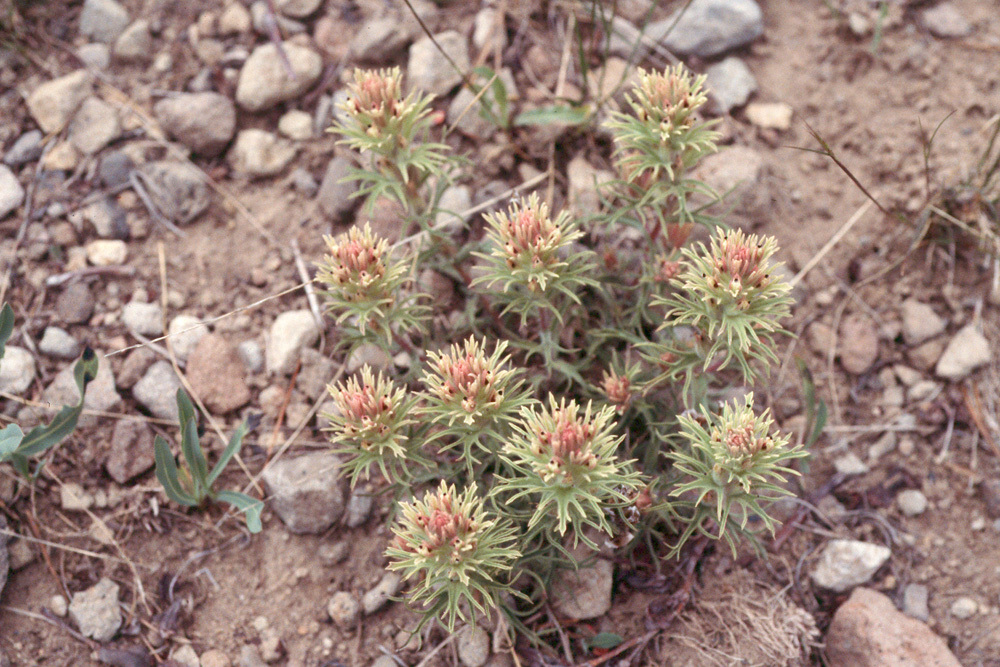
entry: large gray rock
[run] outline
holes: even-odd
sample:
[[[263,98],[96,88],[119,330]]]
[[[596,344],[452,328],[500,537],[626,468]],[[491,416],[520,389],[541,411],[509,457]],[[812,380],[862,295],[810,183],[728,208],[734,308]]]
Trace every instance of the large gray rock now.
[[[11,167],[17,167],[21,165],[38,159],[42,153],[42,146],[41,142],[43,135],[41,131],[36,129],[23,133],[10,147],[4,155],[3,159],[3,163]]]
[[[716,109],[721,113],[726,113],[745,104],[757,89],[757,83],[752,73],[742,59],[730,56],[706,69],[706,86],[715,101]]]
[[[340,463],[337,457],[329,452],[315,452],[292,459],[281,459],[265,469],[262,476],[270,494],[269,505],[292,532],[318,534],[333,526],[344,513],[346,500],[340,473]]]
[[[236,109],[228,97],[215,92],[182,94],[161,100],[154,105],[154,112],[166,131],[194,152],[206,156],[214,156],[221,152],[234,136],[236,125]]]
[[[296,98],[314,85],[322,73],[322,58],[314,50],[285,41],[283,48],[295,77],[289,77],[275,44],[270,43],[257,47],[246,61],[241,70],[236,92],[236,102],[243,108],[252,112],[262,111],[275,106],[281,102]]]
[[[103,578],[90,589],[74,594],[69,606],[69,613],[84,636],[92,638],[99,642],[107,642],[112,639],[122,624],[122,617],[118,600],[119,586],[108,578]]]
[[[89,96],[93,80],[90,72],[81,69],[68,75],[43,83],[30,93],[26,99],[26,104],[31,115],[42,130],[48,134],[55,134],[62,130],[85,99]]]
[[[160,212],[178,224],[186,224],[197,218],[210,204],[210,193],[207,185],[196,168],[185,163],[164,160],[148,163],[141,166],[139,170],[150,183],[148,189],[150,197]]]
[[[84,402],[84,407],[89,410],[100,411],[112,411],[122,406],[122,399],[117,392],[114,375],[109,361],[98,351],[98,370],[94,379],[87,387]],[[53,379],[43,393],[43,399],[54,406],[75,405],[79,402],[80,395],[74,377],[74,370],[75,362],[63,368]]]
[[[417,41],[410,47],[406,83],[408,90],[440,96],[446,94],[463,80],[461,73],[470,70],[470,63],[467,44],[464,36],[457,31],[450,30],[434,35],[434,41],[427,35]],[[442,53],[442,50],[448,54],[460,71],[456,69]]]
[[[763,15],[755,0],[693,0],[689,5],[683,6],[670,16],[660,21],[649,24],[646,29],[646,35],[658,42],[677,55],[693,55],[705,58],[714,56],[750,43],[763,34]]]
[[[360,62],[375,63],[387,62],[404,49],[413,39],[415,35],[397,15],[390,15],[375,17],[365,22],[352,37],[349,47],[349,51],[354,58]]]
[[[884,546],[853,540],[838,539],[830,541],[824,549],[816,568],[811,575],[817,585],[835,592],[844,592],[867,582],[891,555],[890,549]]]
[[[93,154],[98,152],[119,136],[121,132],[121,127],[116,109],[106,102],[96,97],[89,97],[83,102],[70,123],[69,130],[69,139],[75,148],[85,154]]]
[[[129,24],[129,16],[127,10],[120,4],[114,0],[85,0],[80,16],[79,32],[82,36],[108,44],[113,43]]]
[[[282,313],[275,320],[271,327],[266,344],[266,366],[269,373],[289,374],[293,369],[302,349],[310,346],[319,339],[320,330],[310,310],[306,309]]]
[[[17,178],[11,170],[7,166],[0,165],[0,220],[20,206],[24,200],[25,196],[25,192]]]
[[[182,385],[169,361],[162,360],[153,364],[132,388],[132,394],[134,398],[148,409],[154,416],[175,422],[179,422],[179,415],[176,400],[177,391]]]

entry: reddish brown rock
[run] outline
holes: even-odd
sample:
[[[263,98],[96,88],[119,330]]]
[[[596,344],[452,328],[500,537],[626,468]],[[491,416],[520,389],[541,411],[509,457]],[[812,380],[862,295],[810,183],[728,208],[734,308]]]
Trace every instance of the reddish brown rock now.
[[[143,421],[123,419],[116,423],[111,440],[111,448],[105,466],[108,473],[118,483],[123,484],[153,467],[154,463],[153,433],[149,426]]]
[[[844,369],[853,374],[857,375],[867,372],[878,358],[879,350],[879,343],[876,328],[870,317],[857,313],[853,313],[844,318],[840,331],[840,360]]]
[[[187,377],[193,389],[201,398],[209,410],[216,414],[225,414],[247,403],[252,398],[244,377],[245,367],[236,350],[225,338],[217,334],[210,334],[202,338],[190,356],[187,363]]]
[[[884,667],[890,665],[894,667],[962,667],[946,645],[925,623],[901,613],[887,596],[867,588],[857,588],[846,602],[838,608],[826,636],[826,652],[830,667]]]

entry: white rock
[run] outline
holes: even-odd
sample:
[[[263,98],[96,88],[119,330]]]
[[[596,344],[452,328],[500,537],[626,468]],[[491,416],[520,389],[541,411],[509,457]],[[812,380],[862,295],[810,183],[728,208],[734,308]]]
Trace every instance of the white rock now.
[[[131,62],[146,62],[151,59],[153,50],[153,42],[148,20],[140,19],[131,24],[115,41],[112,53],[120,60]]]
[[[29,111],[36,122],[45,133],[54,134],[62,130],[82,103],[89,95],[92,83],[92,75],[86,70],[82,69],[73,73],[42,84],[28,95],[26,102]]]
[[[706,69],[706,86],[714,99],[718,110],[722,113],[727,113],[733,109],[744,105],[750,97],[757,89],[758,85],[752,73],[745,63],[739,58],[730,56]]]
[[[791,106],[782,102],[773,103],[755,102],[747,105],[745,111],[747,119],[754,125],[765,129],[786,130],[790,128],[793,111]]]
[[[80,354],[81,348],[80,343],[64,330],[58,327],[52,326],[48,326],[44,331],[41,339],[38,344],[40,351],[48,356],[65,359],[74,359]]]
[[[443,95],[462,82],[461,72],[471,69],[466,41],[463,35],[453,29],[434,35],[434,41],[427,35],[415,42],[410,48],[406,82],[408,90],[435,95]],[[442,55],[441,50],[448,54],[457,66],[459,71]]]
[[[835,459],[834,464],[835,470],[842,475],[851,476],[866,474],[870,469],[854,452],[850,452]]]
[[[821,587],[837,592],[844,592],[868,581],[875,573],[891,556],[891,551],[887,547],[854,540],[841,540],[831,540],[826,546],[812,575],[814,582]]]
[[[55,594],[50,598],[49,605],[50,610],[57,616],[61,618],[65,617],[68,612],[68,602],[65,597],[59,594]]]
[[[928,503],[926,496],[920,490],[914,489],[907,489],[897,494],[897,503],[903,514],[909,517],[917,516],[921,514],[926,510]]]
[[[490,637],[488,633],[477,625],[470,625],[461,630],[457,645],[457,650],[460,661],[464,667],[482,667],[490,657]]]
[[[293,160],[298,150],[294,144],[271,133],[260,129],[246,129],[240,131],[232,148],[228,154],[228,158],[234,169],[255,177],[270,176],[278,174]]]
[[[443,192],[439,202],[438,210],[435,216],[435,226],[442,228],[447,231],[453,233],[460,231],[465,227],[468,216],[468,212],[472,207],[472,196],[470,188],[465,185],[450,186]]]
[[[86,491],[80,484],[73,482],[63,484],[60,488],[60,494],[61,506],[63,510],[72,511],[83,511],[89,509],[94,506],[95,502],[94,496]]]
[[[972,31],[972,26],[959,9],[949,2],[943,2],[932,7],[925,9],[922,15],[922,22],[925,28],[935,36],[942,38],[958,38],[970,35]]]
[[[966,619],[976,614],[979,610],[979,605],[974,599],[967,597],[960,597],[954,601],[950,607],[950,611],[951,615],[959,619]]]
[[[133,387],[132,392],[134,398],[148,409],[156,417],[178,422],[179,414],[176,399],[177,390],[182,386],[173,369],[172,365],[167,360],[160,360],[153,364]]]
[[[503,16],[495,7],[484,7],[475,15],[472,41],[475,48],[480,50],[489,45],[502,51],[506,48],[507,40]]]
[[[0,164],[0,220],[2,220],[5,216],[19,207],[24,202],[25,192],[14,173],[6,166]]]
[[[122,311],[122,321],[130,331],[145,336],[155,336],[162,333],[162,313],[160,304],[132,301],[125,305]]]
[[[183,644],[176,649],[170,656],[172,661],[180,667],[201,667],[201,662],[196,652],[190,644]]]
[[[89,43],[81,46],[77,49],[76,54],[86,67],[98,70],[105,70],[110,65],[111,55],[111,51],[107,45],[100,43]]]
[[[363,367],[367,366],[374,371],[385,370],[391,366],[392,360],[386,352],[380,347],[373,343],[363,343],[349,355],[346,365],[346,370],[348,374],[354,373]]]
[[[931,306],[914,299],[907,299],[901,304],[902,327],[903,340],[909,345],[917,345],[944,332],[947,322],[936,313]]]
[[[929,609],[928,604],[929,590],[926,586],[914,583],[910,583],[903,589],[903,612],[907,615],[922,621],[927,621],[929,617]]]
[[[310,310],[306,309],[286,312],[279,315],[271,326],[266,345],[266,366],[269,373],[287,374],[293,370],[302,348],[312,346],[319,338],[320,330]]]
[[[237,0],[234,0],[225,7],[219,17],[218,24],[218,32],[220,36],[225,36],[242,34],[247,32],[252,28],[250,12]]]
[[[314,85],[322,73],[322,58],[314,50],[285,41],[283,48],[296,78],[290,78],[275,45],[270,43],[257,47],[251,54],[241,70],[236,92],[236,101],[243,108],[252,112],[262,111],[299,96]]]
[[[36,375],[36,368],[34,359],[29,351],[19,346],[7,345],[5,349],[5,353],[0,363],[0,391],[15,394],[21,394],[29,388]]]
[[[389,598],[395,595],[400,589],[402,582],[401,577],[397,574],[393,572],[386,572],[378,583],[372,589],[365,593],[362,599],[362,605],[365,615],[369,615],[374,613],[380,609],[388,602]]]
[[[119,586],[108,578],[103,578],[96,585],[85,591],[74,594],[69,607],[69,613],[83,635],[103,643],[111,640],[121,626],[122,618],[118,600]]]
[[[962,329],[951,339],[937,363],[935,373],[940,377],[951,380],[959,380],[964,378],[976,369],[988,363],[991,358],[990,346],[987,340],[974,324],[969,324]]]
[[[125,29],[129,23],[129,16],[127,10],[120,4],[114,0],[85,0],[80,16],[79,31],[81,35],[103,43],[111,44]]]
[[[343,591],[337,591],[331,598],[328,604],[327,610],[330,617],[336,625],[342,628],[352,628],[356,625],[360,612],[360,605],[356,598],[350,593]]]
[[[199,342],[208,332],[207,326],[203,325],[202,320],[192,315],[182,314],[173,318],[167,327],[173,349],[177,357],[182,360],[187,360]]]
[[[87,387],[84,402],[84,409],[98,411],[110,411],[122,406],[122,399],[117,392],[114,374],[108,361],[100,351],[95,351],[99,362],[96,377]],[[70,363],[58,372],[43,393],[43,400],[53,405],[76,405],[80,399],[80,394],[74,378],[74,363]],[[89,419],[96,419],[84,414],[81,418],[81,424]]]
[[[127,245],[123,240],[99,239],[89,243],[86,247],[88,261],[95,266],[107,266],[124,264],[127,257]]]
[[[304,18],[315,12],[322,3],[322,0],[278,0],[275,4],[278,11],[287,16],[299,19]]]
[[[312,117],[309,113],[299,110],[292,110],[287,112],[279,119],[278,126],[279,132],[288,138],[299,141],[303,141],[312,138]]]

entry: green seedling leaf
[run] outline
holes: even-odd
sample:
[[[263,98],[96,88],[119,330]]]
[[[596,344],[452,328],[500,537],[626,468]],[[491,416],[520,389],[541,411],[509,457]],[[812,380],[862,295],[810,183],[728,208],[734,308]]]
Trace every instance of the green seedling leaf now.
[[[5,302],[0,312],[0,359],[4,357],[6,343],[12,334],[14,323],[14,314],[10,305]]]
[[[191,418],[185,425],[182,430],[181,451],[192,478],[192,491],[195,498],[201,500],[207,495],[208,487],[205,482],[207,475],[207,463],[199,441],[196,419]]]
[[[179,423],[183,430],[189,421],[194,420],[197,424],[197,413],[195,408],[189,397],[183,388],[179,388],[176,395],[176,400],[179,412]]]
[[[225,490],[218,493],[216,499],[230,504],[244,512],[246,524],[251,533],[259,533],[262,529],[261,516],[264,505],[263,501],[251,497],[245,494],[238,492]]]
[[[591,638],[587,643],[590,649],[598,648],[601,649],[613,649],[620,645],[624,640],[622,636],[614,633],[602,632]]]
[[[242,440],[251,429],[248,419],[243,421],[237,428],[232,435],[230,440],[211,472],[205,480],[206,488],[211,489],[214,483],[233,457],[239,450],[242,444]]]
[[[179,481],[177,465],[166,441],[159,434],[154,441],[154,450],[156,475],[169,498],[180,505],[189,506],[196,506],[200,503],[185,491]]]
[[[98,360],[93,350],[87,347],[74,369],[74,376],[80,395],[80,400],[76,406],[67,406],[61,409],[52,422],[45,426],[37,426],[26,435],[17,451],[18,454],[27,457],[34,456],[59,443],[75,429],[79,417],[83,410],[86,387],[96,376],[98,368]]]
[[[576,126],[585,124],[591,116],[590,108],[584,106],[554,105],[522,112],[513,120],[513,125],[518,126],[561,124]]]
[[[12,454],[16,451],[24,437],[23,432],[17,424],[10,424],[0,431],[0,461],[6,460]]]

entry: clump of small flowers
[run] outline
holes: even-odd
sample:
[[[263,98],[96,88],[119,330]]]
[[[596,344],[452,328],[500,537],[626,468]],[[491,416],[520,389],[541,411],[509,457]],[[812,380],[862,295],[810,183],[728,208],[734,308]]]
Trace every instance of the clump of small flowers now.
[[[700,415],[684,414],[679,417],[680,434],[690,448],[690,452],[676,451],[669,454],[675,461],[675,468],[690,479],[674,489],[670,495],[681,497],[693,496],[694,518],[689,525],[688,535],[696,529],[715,538],[724,537],[735,550],[735,540],[728,532],[731,515],[736,511],[739,532],[745,532],[749,516],[758,516],[767,530],[773,532],[775,523],[760,503],[768,503],[791,492],[780,485],[786,475],[799,475],[797,471],[787,466],[793,460],[807,456],[801,445],[788,447],[788,437],[773,434],[774,422],[767,410],[758,416],[753,409],[753,395],[748,393],[742,405],[736,402],[724,404],[720,413],[713,414],[703,407]],[[705,524],[710,518],[717,527],[717,535]]]
[[[331,421],[332,440],[336,452],[348,455],[343,465],[354,486],[362,474],[368,479],[373,466],[377,466],[385,479],[397,482],[404,481],[410,477],[410,466],[422,460],[408,433],[413,421],[410,416],[414,400],[407,397],[405,389],[397,387],[380,373],[376,377],[367,365],[360,372],[360,380],[356,377],[348,378],[345,382],[329,386],[328,391],[335,403],[337,412],[322,415]]]
[[[370,339],[382,340],[386,346],[391,344],[394,329],[403,330],[418,327],[421,310],[411,299],[401,298],[402,288],[410,272],[406,263],[390,257],[388,241],[373,234],[367,222],[363,228],[351,227],[349,231],[336,237],[325,236],[328,252],[324,261],[318,265],[317,280],[328,289],[324,293],[330,311],[336,314],[336,323],[356,328],[356,332],[346,331],[343,340],[354,343]]]
[[[781,277],[771,259],[778,247],[772,237],[747,236],[742,230],[720,230],[712,237],[709,249],[700,243],[696,249],[686,248],[681,252],[686,260],[683,271],[671,282],[676,289],[666,298],[655,298],[653,302],[670,307],[664,326],[689,325],[702,333],[701,339],[713,341],[704,353],[703,368],[723,369],[732,361],[736,361],[745,377],[752,379],[756,374],[750,361],[777,361],[774,351],[773,335],[782,330],[780,320],[789,315],[791,286]]]
[[[483,499],[477,496],[477,485],[473,483],[462,492],[442,481],[437,490],[427,492],[423,499],[403,504],[400,519],[393,529],[395,536],[386,552],[390,560],[388,569],[403,572],[406,579],[417,577],[418,581],[410,600],[425,609],[425,621],[435,617],[440,618],[448,630],[453,632],[456,619],[469,620],[466,612],[481,613],[489,617],[492,609],[498,605],[500,595],[510,589],[502,580],[520,555],[514,544],[515,528],[486,512]]]
[[[554,299],[558,294],[580,304],[576,291],[595,282],[587,274],[595,265],[592,251],[573,252],[570,247],[584,235],[566,211],[552,219],[548,206],[533,193],[528,198],[514,201],[507,211],[484,216],[488,225],[487,240],[491,248],[490,254],[477,254],[486,261],[485,274],[473,281],[473,285],[485,283],[488,288],[499,282],[503,297],[507,302],[504,312],[514,311],[521,315],[522,323],[529,315],[545,309],[561,319],[560,309]]]
[[[615,435],[614,408],[606,406],[595,411],[591,402],[583,409],[574,401],[558,400],[550,394],[548,404],[533,408],[522,408],[520,422],[515,425],[516,433],[504,449],[502,458],[516,473],[497,482],[498,492],[514,491],[508,502],[527,496],[535,506],[534,512],[528,523],[529,528],[554,515],[556,532],[564,536],[569,527],[574,528],[574,536],[588,541],[583,532],[586,525],[611,535],[612,530],[603,511],[613,504],[629,502],[628,490],[640,486],[640,475],[631,469],[631,462],[619,460],[616,451],[623,437]]]
[[[505,356],[507,341],[500,341],[488,355],[485,344],[470,336],[461,344],[455,344],[443,353],[428,351],[428,369],[422,378],[426,389],[424,413],[442,429],[435,437],[453,440],[444,447],[462,446],[463,458],[469,468],[479,461],[476,449],[492,457],[508,433],[510,424],[516,417],[520,408],[531,403],[528,390],[524,387],[517,371],[509,367],[509,357]]]

